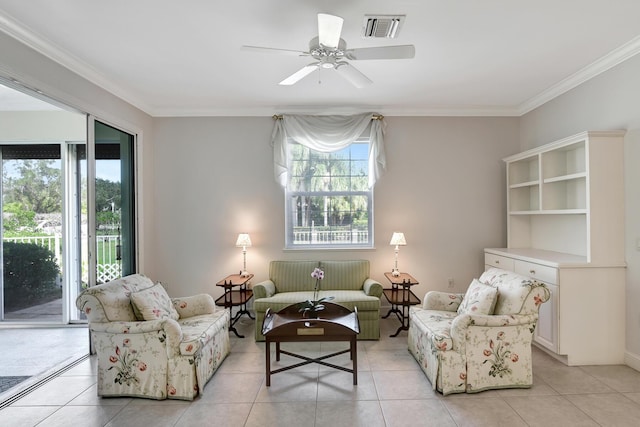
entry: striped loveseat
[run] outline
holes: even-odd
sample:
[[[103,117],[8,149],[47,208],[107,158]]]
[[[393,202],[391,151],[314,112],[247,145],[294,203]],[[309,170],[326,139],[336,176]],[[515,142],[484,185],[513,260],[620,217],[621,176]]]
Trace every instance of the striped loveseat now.
[[[369,277],[369,269],[370,265],[368,260],[348,260],[346,261],[271,261],[268,280],[256,284],[252,287],[254,296],[254,308],[256,313],[255,332],[255,341],[263,341],[264,337],[261,332],[264,315],[268,308],[276,312],[290,305],[313,299],[316,280],[310,275],[316,267],[324,271],[324,277],[320,283],[319,298],[333,296],[332,302],[343,305],[352,311],[357,306],[360,329],[359,339],[379,339],[380,297],[383,291],[382,285]]]

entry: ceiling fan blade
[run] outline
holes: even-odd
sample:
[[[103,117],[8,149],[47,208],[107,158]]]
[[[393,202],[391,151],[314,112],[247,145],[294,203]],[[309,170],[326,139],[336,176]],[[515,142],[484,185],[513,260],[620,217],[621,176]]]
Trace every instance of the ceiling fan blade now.
[[[285,79],[280,82],[279,85],[292,85],[296,83],[314,71],[318,68],[318,63],[314,63],[308,65],[304,67]]]
[[[362,88],[372,84],[373,82],[366,76],[354,67],[346,62],[341,62],[336,66],[335,70],[343,77],[356,87],[358,88]]]
[[[280,54],[302,56],[309,55],[309,53],[302,51],[285,49],[264,47],[243,45],[241,48],[242,51],[253,52],[265,53]]]
[[[415,54],[415,47],[412,45],[399,45],[397,46],[386,46],[367,48],[362,48],[350,49],[345,52],[346,57],[351,60],[363,60],[386,59],[407,59],[414,58]]]
[[[334,49],[338,47],[343,23],[343,18],[336,16],[322,13],[318,13],[318,36],[320,45]]]

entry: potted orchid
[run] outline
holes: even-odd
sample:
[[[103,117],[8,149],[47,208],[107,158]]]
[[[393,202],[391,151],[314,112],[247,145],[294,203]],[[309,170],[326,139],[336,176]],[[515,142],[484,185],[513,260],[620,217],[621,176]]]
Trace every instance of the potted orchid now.
[[[335,299],[333,296],[325,297],[318,299],[318,295],[320,288],[320,282],[324,277],[324,271],[316,267],[310,275],[317,280],[314,289],[314,293],[313,300],[308,300],[299,304],[299,311],[303,313],[303,317],[314,317],[314,318],[318,316],[318,312],[324,310],[325,306],[321,303]]]

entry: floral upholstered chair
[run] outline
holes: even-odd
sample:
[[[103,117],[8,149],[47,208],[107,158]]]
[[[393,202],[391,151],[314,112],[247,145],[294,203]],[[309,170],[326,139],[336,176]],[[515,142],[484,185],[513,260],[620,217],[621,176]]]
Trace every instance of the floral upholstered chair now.
[[[490,268],[478,280],[474,280],[465,294],[453,294],[433,291],[427,293],[422,307],[415,306],[410,308],[410,325],[408,337],[409,350],[436,389],[445,395],[453,393],[473,393],[489,389],[508,388],[529,388],[532,384],[532,362],[531,343],[538,316],[539,306],[550,298],[550,293],[545,285],[530,278],[500,269]]]
[[[91,336],[98,359],[98,371],[97,392],[99,396],[126,396],[159,399],[174,399],[191,400],[199,394],[230,351],[230,346],[228,330],[229,314],[227,310],[217,310],[212,297],[207,294],[171,299],[160,283],[154,283],[143,275],[135,274],[87,289],[77,297],[76,306],[88,317]]]

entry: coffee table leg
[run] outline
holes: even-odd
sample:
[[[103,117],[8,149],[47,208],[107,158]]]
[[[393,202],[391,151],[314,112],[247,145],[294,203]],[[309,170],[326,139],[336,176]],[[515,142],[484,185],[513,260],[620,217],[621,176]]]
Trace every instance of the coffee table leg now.
[[[269,387],[270,385],[270,378],[271,374],[270,365],[270,342],[268,338],[266,341],[266,350],[265,354],[266,362],[266,370],[265,368],[266,376],[266,386]]]

